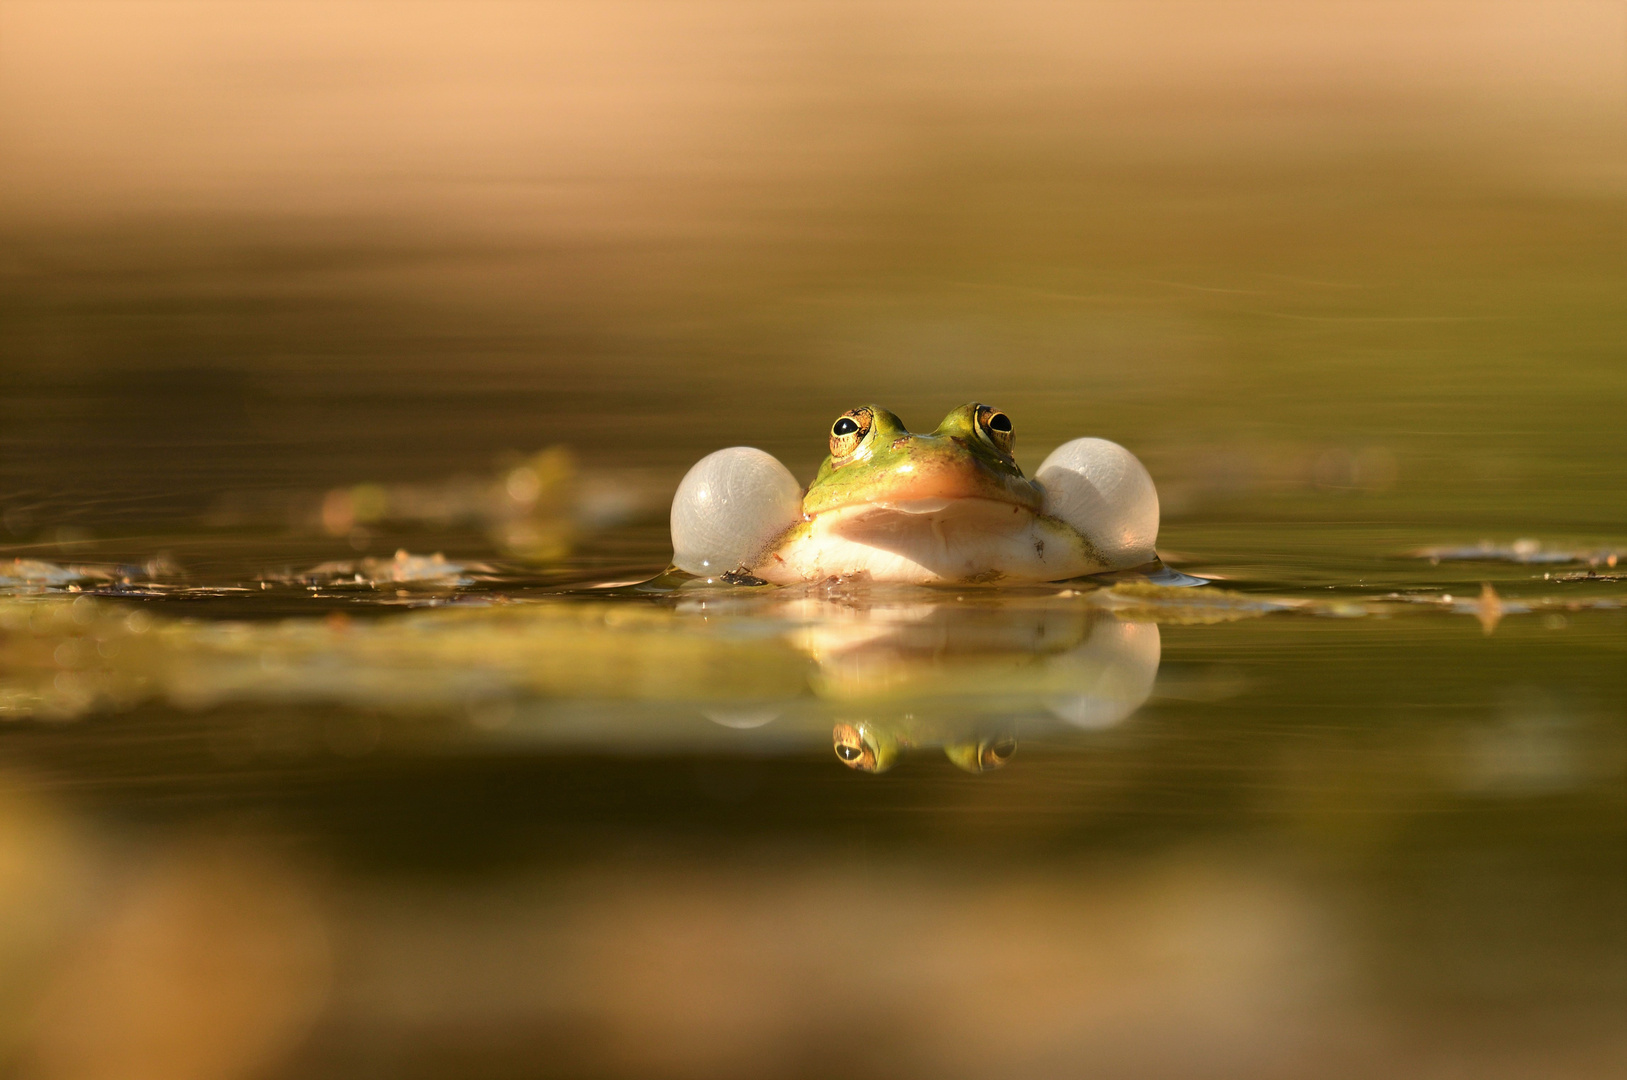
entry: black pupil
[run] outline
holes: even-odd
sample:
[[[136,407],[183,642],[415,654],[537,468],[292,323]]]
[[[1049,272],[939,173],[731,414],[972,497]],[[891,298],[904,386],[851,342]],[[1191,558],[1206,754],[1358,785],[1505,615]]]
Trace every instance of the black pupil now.
[[[1008,416],[1002,413],[996,413],[988,419],[987,424],[988,428],[992,430],[1007,433],[1012,432],[1012,426]]]
[[[990,752],[995,756],[1002,759],[1010,757],[1015,752],[1016,744],[1014,740],[1003,740],[990,748]]]
[[[837,436],[843,436],[851,434],[858,430],[858,425],[852,418],[844,417],[837,421],[833,427],[833,433]]]
[[[843,760],[850,761],[855,760],[861,756],[861,752],[858,748],[848,745],[844,745],[837,748],[837,753]]]

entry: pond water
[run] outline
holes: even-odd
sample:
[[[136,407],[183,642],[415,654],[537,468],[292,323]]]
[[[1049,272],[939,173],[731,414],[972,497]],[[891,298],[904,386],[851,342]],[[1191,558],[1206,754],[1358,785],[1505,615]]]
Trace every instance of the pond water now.
[[[452,250],[364,230],[333,235],[229,223],[203,237],[156,223],[89,238],[38,234],[7,284],[0,621],[0,1059],[37,1076],[1602,1076],[1627,1069],[1627,276],[1618,196],[1541,193],[1447,169],[1339,161],[1323,169],[1101,176],[1082,163],[1028,162],[1020,190],[964,161],[772,253],[734,245]],[[1164,562],[1211,584],[1165,589],[1130,576],[1016,588],[642,586],[667,566],[666,500],[690,462],[721,445],[761,445],[809,479],[834,415],[869,400],[920,423],[975,398],[1011,414],[1025,467],[1073,435],[1107,435],[1138,452],[1160,485]],[[865,772],[834,752],[858,731]]]

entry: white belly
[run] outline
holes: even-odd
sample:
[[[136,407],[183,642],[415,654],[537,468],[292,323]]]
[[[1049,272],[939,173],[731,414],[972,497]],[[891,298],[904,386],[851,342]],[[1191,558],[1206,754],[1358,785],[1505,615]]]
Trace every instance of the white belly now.
[[[792,530],[751,572],[765,581],[782,584],[864,574],[877,581],[921,584],[1008,581],[1053,581],[1104,571],[1108,565],[1078,532],[1059,521],[1012,504],[984,499],[962,499],[893,507],[863,504],[826,512]]]

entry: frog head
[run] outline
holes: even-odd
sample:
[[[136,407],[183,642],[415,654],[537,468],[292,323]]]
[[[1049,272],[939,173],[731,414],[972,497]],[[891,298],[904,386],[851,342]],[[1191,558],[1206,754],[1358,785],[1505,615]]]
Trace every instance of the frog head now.
[[[1014,435],[1011,419],[1004,412],[980,403],[970,403],[951,411],[931,434],[912,434],[895,414],[871,404],[842,413],[830,428],[830,450],[803,499],[803,512],[809,517],[861,504],[920,515],[942,509],[957,499],[985,499],[1038,511],[1044,499],[1039,489],[1023,476],[1012,455]]]
[[[873,404],[843,412],[828,429],[829,453],[805,492],[782,463],[755,447],[734,447],[712,453],[690,468],[674,497],[671,517],[675,568],[709,580],[787,584],[845,578],[916,584],[981,584],[1054,581],[1145,564],[1154,559],[1158,499],[1149,474],[1127,450],[1103,439],[1077,438],[1053,452],[1030,481],[1012,457],[1015,434],[1008,414],[975,401],[954,410],[929,434],[911,433],[896,415]]]

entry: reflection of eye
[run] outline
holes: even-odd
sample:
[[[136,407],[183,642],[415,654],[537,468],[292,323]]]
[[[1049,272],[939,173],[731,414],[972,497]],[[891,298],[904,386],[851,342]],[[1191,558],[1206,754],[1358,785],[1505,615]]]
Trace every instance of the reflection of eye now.
[[[1002,768],[1015,752],[1017,744],[1015,736],[1007,735],[994,742],[980,744],[978,751],[978,767],[982,772]]]
[[[836,754],[843,760],[849,762],[855,761],[862,756],[862,751],[860,748],[848,745],[840,745],[836,747]]]
[[[969,773],[984,774],[1005,767],[1017,748],[1017,738],[1014,731],[1007,730],[990,732],[987,737],[947,743],[944,747],[945,754],[955,766]]]
[[[836,436],[841,436],[851,434],[858,430],[858,424],[850,417],[844,416],[836,421],[832,429],[832,434]]]

